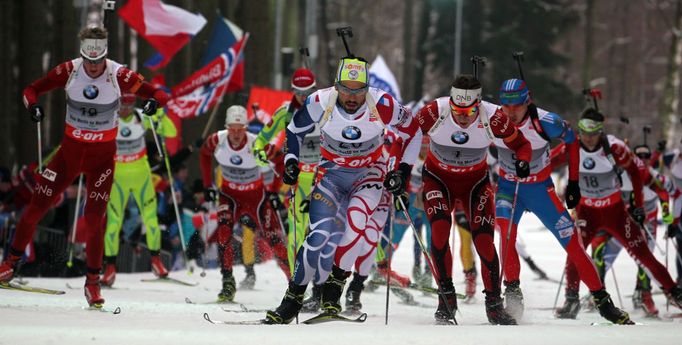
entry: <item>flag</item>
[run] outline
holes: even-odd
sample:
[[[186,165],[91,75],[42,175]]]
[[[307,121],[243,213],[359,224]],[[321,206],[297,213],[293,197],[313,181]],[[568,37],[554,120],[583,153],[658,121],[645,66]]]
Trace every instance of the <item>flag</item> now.
[[[157,55],[148,61],[150,69],[156,69],[165,66],[178,51],[195,35],[201,30],[206,23],[206,19],[201,14],[194,14],[175,6],[167,5],[158,0],[129,0],[118,12],[119,16],[158,51]]]
[[[248,34],[245,34],[240,40],[225,53],[218,56],[206,66],[195,73],[172,89],[179,93],[167,103],[167,111],[168,113],[183,119],[199,116],[203,114],[221,102],[223,94],[235,88],[232,78],[238,76],[240,70],[239,66],[243,66],[243,58],[242,60],[243,49],[248,39]],[[219,71],[219,78],[210,71],[214,68]]]
[[[394,75],[390,70],[381,55],[377,55],[377,56],[370,66],[369,75],[369,86],[378,88],[388,93],[399,102],[402,102],[399,86]]]
[[[250,120],[255,117],[264,124],[267,124],[270,120],[273,114],[283,103],[292,99],[293,93],[289,91],[284,91],[276,90],[265,87],[252,86],[250,92],[249,99],[247,105],[247,109],[248,119]]]

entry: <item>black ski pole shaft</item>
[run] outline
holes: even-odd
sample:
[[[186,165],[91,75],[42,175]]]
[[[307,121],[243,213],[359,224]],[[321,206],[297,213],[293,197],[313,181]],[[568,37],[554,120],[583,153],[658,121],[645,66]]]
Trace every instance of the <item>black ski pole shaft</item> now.
[[[454,325],[458,325],[455,315],[445,296],[441,283],[437,276],[434,264],[431,256],[428,252],[421,238],[418,233],[418,231],[402,199],[398,198],[401,207],[404,214],[410,225],[413,229],[413,234],[418,244],[433,277],[436,282],[438,289],[438,293],[445,303],[448,313],[453,317]]]
[[[394,209],[394,202],[389,208],[389,232],[387,256],[387,264],[388,266],[386,282],[386,290],[385,313],[385,325],[388,325],[388,312],[389,310],[390,288],[391,268],[393,247],[392,245],[394,225],[394,218],[395,214]],[[392,197],[395,198],[395,196]]]

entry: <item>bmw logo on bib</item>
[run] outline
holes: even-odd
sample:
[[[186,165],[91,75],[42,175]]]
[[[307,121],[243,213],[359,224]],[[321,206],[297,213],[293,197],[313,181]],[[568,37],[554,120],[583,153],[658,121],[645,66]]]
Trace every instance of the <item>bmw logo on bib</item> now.
[[[91,100],[94,99],[98,96],[99,92],[98,88],[94,85],[88,85],[83,89],[83,93],[84,97]]]
[[[346,126],[342,131],[342,137],[349,140],[355,140],[360,138],[361,134],[361,133],[360,129],[354,126]]]
[[[120,132],[121,136],[124,137],[129,137],[131,134],[131,130],[127,127],[123,127]]]
[[[451,137],[452,142],[453,142],[460,145],[465,143],[468,142],[469,138],[469,137],[468,133],[460,131],[453,133]]]
[[[241,157],[238,155],[232,155],[230,158],[230,162],[235,165],[241,165],[243,161]]]
[[[590,170],[594,169],[595,165],[595,161],[591,158],[587,157],[583,162],[583,167],[588,170]]]

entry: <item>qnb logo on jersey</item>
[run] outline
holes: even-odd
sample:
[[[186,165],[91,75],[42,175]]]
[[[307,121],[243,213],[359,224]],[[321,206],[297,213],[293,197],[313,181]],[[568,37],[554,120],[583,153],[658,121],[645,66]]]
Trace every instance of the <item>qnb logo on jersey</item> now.
[[[583,167],[588,170],[593,170],[596,164],[595,161],[591,158],[587,157],[583,162]]]
[[[129,137],[131,134],[131,130],[127,127],[123,127],[120,132],[121,136],[124,137]]]
[[[454,133],[453,133],[451,137],[452,142],[453,142],[460,145],[465,143],[468,142],[469,138],[469,137],[468,133],[459,131]]]
[[[342,137],[349,140],[356,140],[360,138],[361,137],[361,133],[360,129],[354,126],[346,126],[342,131]]]
[[[99,92],[98,88],[94,85],[88,85],[83,89],[83,93],[84,97],[91,100],[94,99],[98,96]]]
[[[241,165],[243,163],[243,159],[238,155],[232,155],[230,158],[230,162],[235,165]]]

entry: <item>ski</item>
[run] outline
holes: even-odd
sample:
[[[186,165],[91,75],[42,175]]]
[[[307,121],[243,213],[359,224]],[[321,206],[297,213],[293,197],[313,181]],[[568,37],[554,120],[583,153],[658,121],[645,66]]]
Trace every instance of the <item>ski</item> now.
[[[143,279],[140,280],[143,282],[164,282],[177,284],[185,286],[196,286],[200,284],[197,282],[189,282],[169,277],[162,277],[164,278]]]
[[[663,315],[664,318],[671,319],[677,319],[682,318],[682,313],[667,313]]]
[[[39,293],[54,295],[60,295],[65,294],[65,291],[48,289],[45,288],[35,287],[27,285],[19,285],[12,282],[7,282],[5,283],[0,283],[0,288],[4,289],[20,291],[28,292]]]
[[[600,321],[598,322],[593,322],[592,321],[591,326],[611,326],[618,325],[608,321]],[[625,324],[622,326],[633,325],[645,325],[644,323],[638,322],[634,322],[631,324]]]
[[[438,294],[438,289],[433,287],[423,287],[418,285],[414,283],[411,283],[407,286],[403,287],[403,286],[391,284],[391,287],[414,290],[417,291],[429,294]],[[386,285],[385,281],[370,280],[367,283],[371,290],[373,291],[382,286]],[[466,294],[457,293],[457,299],[466,299]]]
[[[121,313],[121,308],[117,307],[113,309],[105,308],[104,305],[100,304],[94,304],[94,305],[87,307],[83,307],[84,310],[93,311],[97,311],[106,313],[110,313],[116,315]]]
[[[223,311],[228,312],[238,313],[242,312],[247,313],[264,313],[268,311],[268,309],[251,309],[247,307],[243,304],[239,304],[240,310],[221,308]]]
[[[234,321],[230,321],[214,320],[209,317],[208,313],[204,313],[203,316],[205,320],[213,324],[235,325],[258,325],[265,324],[265,320],[256,320]]]
[[[219,304],[230,305],[237,304],[237,302],[225,301],[220,301],[216,299],[217,300],[202,302],[198,302],[192,301],[189,297],[185,297],[185,303],[189,304],[206,305],[215,304]]]
[[[342,316],[338,314],[328,313],[322,313],[313,317],[302,322],[304,324],[308,324],[310,325],[336,321],[356,323],[361,323],[365,322],[367,318],[367,314],[363,313],[356,318],[349,318]]]

